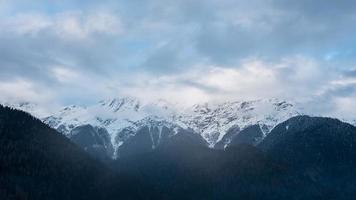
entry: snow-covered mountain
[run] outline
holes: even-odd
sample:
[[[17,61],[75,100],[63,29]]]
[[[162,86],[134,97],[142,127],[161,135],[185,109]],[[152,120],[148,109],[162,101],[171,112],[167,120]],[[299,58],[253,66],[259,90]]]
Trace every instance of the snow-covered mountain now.
[[[230,128],[238,126],[241,130],[249,126],[257,124],[262,125],[267,128],[262,129],[265,135],[275,126],[279,123],[293,116],[299,115],[303,113],[302,109],[297,107],[297,105],[289,103],[288,102],[276,99],[264,99],[266,100],[242,101],[227,102],[219,104],[211,104],[207,103],[200,105],[195,105],[179,115],[178,118],[179,123],[191,128],[202,135],[207,141],[211,147],[221,140]]]
[[[73,105],[65,107],[56,113],[43,119],[43,121],[69,137],[71,137],[72,130],[76,127],[87,124],[97,127],[101,127],[106,129],[110,135],[111,141],[113,145],[116,149],[131,136],[141,127],[145,125],[151,125],[156,121],[158,125],[173,126],[171,118],[175,116],[174,110],[168,108],[165,102],[161,101],[143,104],[138,99],[126,97],[127,98],[117,98],[109,100],[105,100],[101,101],[97,104],[85,107]]]
[[[190,129],[199,134],[206,140],[210,147],[221,141],[230,128],[234,128],[238,127],[241,130],[249,126],[257,124],[264,127],[262,131],[265,135],[275,126],[279,123],[297,115],[303,114],[303,110],[296,104],[277,99],[268,99],[249,101],[238,101],[219,103],[210,103],[198,104],[190,106],[183,106],[162,100],[145,103],[135,98],[126,97],[100,101],[96,104],[87,106],[81,106],[75,105],[67,106],[47,117],[42,117],[42,120],[50,126],[56,129],[70,138],[74,132],[71,130],[84,125],[89,125],[100,128],[105,128],[109,134],[112,145],[115,151],[130,138],[134,136],[139,129],[143,127],[154,127],[161,131],[163,127],[173,130],[182,129]],[[24,110],[38,117],[37,107],[35,104],[25,103],[20,104],[14,104],[9,106]]]

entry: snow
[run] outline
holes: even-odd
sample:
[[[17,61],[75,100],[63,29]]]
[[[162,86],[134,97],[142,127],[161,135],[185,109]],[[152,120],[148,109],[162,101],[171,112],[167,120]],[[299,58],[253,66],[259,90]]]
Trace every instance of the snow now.
[[[228,102],[220,104],[211,104],[195,105],[188,114],[183,114],[182,121],[199,133],[207,140],[210,145],[213,145],[222,139],[227,130],[233,126],[238,125],[242,129],[248,126],[256,124],[263,124],[267,126],[267,132],[268,132],[279,123],[288,119],[291,117],[301,114],[299,109],[295,106],[289,103],[275,99],[265,99],[267,100],[242,101]],[[219,134],[216,140],[216,133]]]
[[[52,127],[58,130],[69,137],[72,129],[81,125],[89,124],[95,127],[102,127],[106,129],[110,135],[114,148],[119,148],[131,135],[122,135],[118,141],[117,137],[125,128],[134,132],[140,127],[153,125],[159,128],[161,136],[162,127],[164,126],[176,131],[180,128],[190,128],[201,135],[208,142],[210,147],[213,147],[216,143],[222,139],[227,130],[233,126],[238,126],[242,129],[248,126],[256,124],[265,125],[267,129],[262,129],[265,135],[275,126],[279,123],[297,115],[302,114],[300,110],[296,105],[279,99],[268,99],[249,101],[238,101],[219,103],[210,103],[198,104],[190,106],[181,106],[161,99],[155,102],[143,102],[138,99],[130,97],[116,98],[101,101],[94,105],[82,106],[73,105],[65,107],[47,117],[40,116],[43,121]],[[16,106],[20,109],[25,109],[37,117],[36,106],[31,106],[31,108]]]

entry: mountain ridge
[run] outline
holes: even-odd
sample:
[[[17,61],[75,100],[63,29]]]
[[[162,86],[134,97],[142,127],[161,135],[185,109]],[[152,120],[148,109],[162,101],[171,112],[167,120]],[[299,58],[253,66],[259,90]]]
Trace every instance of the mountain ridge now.
[[[246,101],[232,101],[220,103],[210,103],[196,104],[189,106],[183,106],[163,100],[149,102],[145,102],[133,97],[125,97],[123,98],[116,98],[100,101],[96,104],[85,106],[72,105],[64,107],[58,111],[46,117],[41,117],[42,121],[70,138],[73,137],[73,129],[86,125],[91,125],[95,129],[104,129],[108,132],[111,144],[114,149],[113,158],[117,156],[116,152],[128,139],[132,137],[142,128],[146,126],[151,127],[155,127],[161,130],[164,128],[173,129],[190,129],[199,134],[207,141],[209,147],[214,148],[218,144],[221,146],[227,146],[232,139],[226,139],[228,131],[235,127],[241,130],[254,125],[259,125],[263,133],[263,138],[278,124],[292,117],[304,114],[304,110],[296,103],[291,103],[277,98]],[[31,103],[14,104],[13,107],[27,111],[36,116],[36,106],[27,106]],[[18,105],[26,105],[24,108]]]

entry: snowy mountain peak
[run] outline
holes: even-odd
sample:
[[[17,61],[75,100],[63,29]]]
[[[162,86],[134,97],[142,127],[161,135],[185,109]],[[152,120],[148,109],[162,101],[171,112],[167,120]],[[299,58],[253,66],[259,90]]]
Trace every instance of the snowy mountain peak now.
[[[212,104],[206,103],[198,105],[193,105],[191,111],[184,114],[182,119],[183,123],[192,128],[203,136],[211,146],[214,146],[217,142],[221,140],[226,133],[228,129],[234,126],[238,126],[242,129],[248,126],[256,124],[264,125],[267,127],[263,132],[268,132],[277,124],[293,116],[299,115],[303,111],[285,100],[273,99],[261,99],[263,100],[243,101],[238,101],[226,102],[218,104]]]
[[[115,112],[117,112],[123,110],[131,110],[138,111],[140,107],[140,103],[139,99],[131,97],[126,97],[122,98],[115,98],[107,100],[103,100],[99,102],[100,105],[104,107],[107,107],[111,109]]]
[[[246,127],[257,124],[265,127],[263,131],[265,135],[275,126],[279,123],[292,117],[302,113],[302,109],[299,109],[297,105],[283,100],[273,99],[268,99],[248,101],[235,101],[219,103],[206,103],[189,106],[183,109],[177,104],[171,103],[162,99],[152,102],[143,102],[138,99],[130,97],[116,98],[107,100],[103,100],[94,105],[82,106],[73,105],[65,107],[58,111],[46,117],[42,118],[44,122],[71,138],[71,131],[78,126],[89,124],[95,127],[105,128],[110,136],[113,148],[119,148],[127,140],[134,135],[137,130],[141,127],[167,127],[172,128],[177,127],[185,129],[191,129],[202,136],[207,142],[212,147],[221,140],[231,127],[238,127],[242,130]],[[32,113],[37,117],[35,109],[28,109],[28,112]],[[23,104],[19,109],[27,109],[27,104]]]

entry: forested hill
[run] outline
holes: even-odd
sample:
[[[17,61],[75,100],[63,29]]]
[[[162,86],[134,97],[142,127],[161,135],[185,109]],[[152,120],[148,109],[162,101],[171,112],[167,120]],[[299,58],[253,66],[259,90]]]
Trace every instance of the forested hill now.
[[[47,126],[39,120],[24,112],[5,107],[0,105],[0,199],[34,199],[39,200],[44,199],[48,200],[85,199],[110,199],[111,194],[117,197],[121,196],[125,199],[138,197],[136,191],[140,188],[132,178],[115,176],[110,169],[103,164],[89,156],[86,152],[72,143],[66,137]]]

